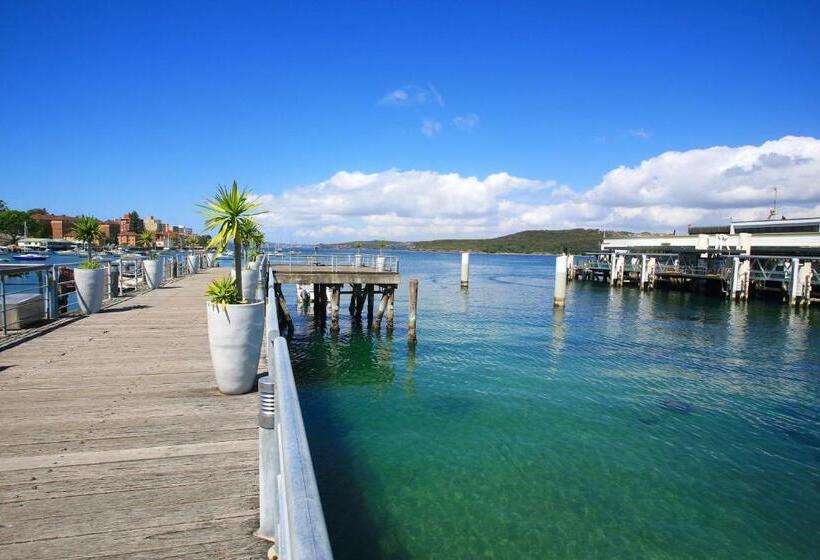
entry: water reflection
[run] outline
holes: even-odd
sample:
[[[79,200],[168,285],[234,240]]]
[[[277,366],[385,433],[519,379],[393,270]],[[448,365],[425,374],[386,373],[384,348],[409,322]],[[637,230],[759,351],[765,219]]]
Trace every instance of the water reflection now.
[[[341,384],[360,385],[393,383],[395,376],[392,360],[393,343],[392,336],[378,337],[358,332],[354,332],[325,336],[322,332],[313,331],[303,338],[299,337],[293,344],[292,352],[293,368],[299,384],[335,382]]]

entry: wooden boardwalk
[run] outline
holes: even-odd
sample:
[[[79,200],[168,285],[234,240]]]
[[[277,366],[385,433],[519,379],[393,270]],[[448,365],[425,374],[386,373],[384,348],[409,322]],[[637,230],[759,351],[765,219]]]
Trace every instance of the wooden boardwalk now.
[[[140,295],[103,312],[62,327],[0,353],[0,556],[3,560],[49,558],[264,558],[268,546],[252,535],[258,524],[256,394],[226,397],[217,392],[209,358],[203,294],[206,284],[222,270],[212,269],[161,289]]]

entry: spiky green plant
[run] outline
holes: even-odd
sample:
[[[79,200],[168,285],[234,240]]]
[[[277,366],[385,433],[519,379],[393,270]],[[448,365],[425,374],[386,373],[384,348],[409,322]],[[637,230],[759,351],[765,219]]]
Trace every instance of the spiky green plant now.
[[[87,244],[88,261],[92,261],[92,244],[102,238],[102,234],[99,220],[91,216],[81,215],[73,224],[72,228],[75,238]]]
[[[80,264],[78,268],[88,270],[95,270],[100,268],[102,266],[99,262],[91,260],[87,260]]]
[[[211,282],[206,289],[205,295],[208,297],[211,304],[218,307],[220,306],[224,307],[230,304],[238,304],[242,302],[241,293],[237,288],[236,284],[229,276],[225,276],[216,279]]]
[[[261,248],[264,244],[264,235],[257,222],[249,220],[242,223],[240,227],[240,232],[242,239],[242,244],[246,254],[248,265],[258,257],[262,253]]]
[[[149,258],[155,258],[154,252],[155,244],[155,236],[153,232],[147,231],[143,231],[139,237],[139,244],[143,247],[148,250]]]
[[[215,248],[218,254],[224,251],[230,241],[234,242],[234,259],[235,281],[238,292],[242,293],[241,267],[243,242],[242,229],[248,227],[246,222],[255,222],[254,217],[263,212],[253,212],[261,205],[254,200],[250,192],[246,190],[239,191],[238,183],[234,180],[230,189],[222,185],[218,187],[217,194],[200,207],[200,212],[206,217],[205,226],[207,230],[217,230],[207,248]]]

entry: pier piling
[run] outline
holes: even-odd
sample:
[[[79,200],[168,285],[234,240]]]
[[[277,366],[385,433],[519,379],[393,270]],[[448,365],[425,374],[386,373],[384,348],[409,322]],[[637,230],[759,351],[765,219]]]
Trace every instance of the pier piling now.
[[[460,288],[468,288],[469,282],[469,252],[461,252],[461,265]]]
[[[331,330],[338,332],[339,330],[340,295],[341,289],[339,285],[332,285],[331,306]]]
[[[409,283],[408,312],[408,341],[412,346],[417,342],[416,332],[416,315],[418,291],[418,279],[411,279]]]
[[[567,276],[567,255],[561,255],[556,257],[555,266],[554,299],[554,307],[564,307],[565,303]]]
[[[394,289],[391,285],[391,287],[387,288],[387,294],[386,317],[387,321],[386,328],[388,332],[392,331],[394,327]]]
[[[382,290],[382,294],[376,314],[375,320],[373,325],[376,332],[380,331],[381,322],[384,314],[387,308],[389,296],[386,290]]]

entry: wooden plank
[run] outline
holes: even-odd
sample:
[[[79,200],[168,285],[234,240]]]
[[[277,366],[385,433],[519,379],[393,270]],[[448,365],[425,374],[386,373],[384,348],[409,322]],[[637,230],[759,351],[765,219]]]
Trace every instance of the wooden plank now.
[[[269,544],[252,536],[258,522],[256,394],[226,397],[216,390],[209,356],[203,295],[206,284],[220,271],[212,269],[176,282],[173,287],[152,291],[113,306],[110,310],[67,324],[0,353],[0,557],[4,559],[53,557],[68,558],[187,558],[201,554],[222,558],[262,558]]]

